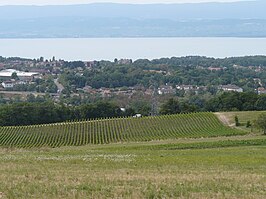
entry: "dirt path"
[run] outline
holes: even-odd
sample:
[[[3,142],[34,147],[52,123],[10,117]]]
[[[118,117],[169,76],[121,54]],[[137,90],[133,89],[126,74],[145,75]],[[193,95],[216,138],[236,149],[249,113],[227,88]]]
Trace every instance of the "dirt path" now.
[[[215,114],[222,123],[226,125],[232,127],[236,125],[233,123],[230,124],[229,119],[222,113],[215,113]]]

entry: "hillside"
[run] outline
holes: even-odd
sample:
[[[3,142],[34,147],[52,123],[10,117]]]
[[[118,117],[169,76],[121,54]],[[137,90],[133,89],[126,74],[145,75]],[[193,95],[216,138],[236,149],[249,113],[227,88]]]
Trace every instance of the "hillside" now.
[[[154,142],[99,145],[90,145],[74,147],[31,149],[10,149],[0,148],[0,164],[1,172],[0,191],[0,198],[48,198],[52,199],[63,198],[69,199],[78,198],[180,198],[211,199],[215,198],[254,199],[264,199],[266,194],[265,185],[266,139],[261,137],[257,139],[248,139],[244,136],[238,136],[237,140],[233,137],[220,138],[188,139]]]
[[[0,19],[23,19],[42,18],[65,17],[78,17],[101,18],[120,18],[143,19],[166,19],[173,20],[206,19],[266,19],[266,15],[265,10],[266,2],[263,0],[254,1],[251,0],[247,1],[241,1],[222,3],[217,2],[205,3],[188,3],[166,4],[129,4],[125,3],[121,4],[111,3],[96,3],[77,5],[65,5],[31,6],[0,6]],[[250,12],[251,8],[253,12]]]
[[[234,125],[235,127],[235,116],[237,116],[239,120],[240,125],[242,125],[239,127],[243,127],[245,129],[246,124],[249,120],[252,124],[258,118],[260,114],[265,113],[266,113],[266,111],[236,111],[234,112],[220,112],[215,114],[218,116],[218,117],[225,125],[233,127]]]
[[[265,167],[266,155],[265,157],[266,141],[265,136],[250,134],[243,136],[244,132],[223,125],[213,113],[194,113],[190,114],[137,118],[104,119],[99,120],[63,123],[50,125],[11,127],[0,127],[0,178],[5,180],[0,180],[0,198],[85,198],[193,198],[200,199],[223,198],[248,199],[252,198],[263,199],[266,193],[265,186],[266,171]],[[256,112],[237,112],[241,122],[258,114]],[[231,124],[231,115],[236,113],[221,113]],[[84,146],[71,146],[85,144]],[[50,146],[56,147],[63,146],[57,149]]]
[[[185,138],[194,138],[209,137],[228,136],[245,134],[245,132],[227,127],[222,124],[214,114],[210,113],[194,113],[190,114],[186,114],[153,117],[133,118],[106,119],[87,121],[63,123],[47,125],[26,126],[12,127],[4,127],[0,128],[0,146],[9,147],[39,147],[48,146],[52,147],[69,146],[74,146],[90,144],[104,144],[122,142],[133,142]]]
[[[245,2],[217,3],[175,4],[116,4],[106,3],[82,5],[54,6],[0,6],[0,21],[1,25],[0,34],[0,38],[66,38],[107,37],[266,37],[266,15],[264,11],[266,6],[265,1],[247,1]]]

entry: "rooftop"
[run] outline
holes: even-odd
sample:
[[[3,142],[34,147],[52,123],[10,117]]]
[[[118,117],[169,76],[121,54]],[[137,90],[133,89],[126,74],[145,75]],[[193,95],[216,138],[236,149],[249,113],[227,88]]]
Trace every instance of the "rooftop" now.
[[[16,73],[18,77],[30,77],[34,75],[38,75],[40,73],[32,72],[26,72],[18,71],[14,69],[8,69],[0,71],[0,76],[3,77],[11,77],[13,73]]]

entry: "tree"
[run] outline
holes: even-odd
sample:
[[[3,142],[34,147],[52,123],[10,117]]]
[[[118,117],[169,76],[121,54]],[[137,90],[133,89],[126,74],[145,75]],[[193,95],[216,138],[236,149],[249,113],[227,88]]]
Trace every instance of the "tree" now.
[[[40,62],[44,62],[44,57],[40,57],[39,61],[40,59]]]
[[[18,80],[19,79],[16,72],[13,72],[11,76],[12,79]]]
[[[264,114],[261,114],[258,118],[255,123],[257,127],[263,130],[265,136],[266,134],[266,113],[262,113]]]
[[[171,114],[176,114],[181,112],[179,102],[177,99],[171,98],[167,101],[167,102],[162,105],[160,110],[160,114],[164,115]]]
[[[247,121],[246,126],[247,128],[252,127],[252,125],[250,121]]]
[[[240,126],[240,125],[239,121],[238,116],[235,116],[235,126]]]
[[[264,93],[262,96],[261,94],[258,98],[258,99],[255,104],[257,110],[266,110],[266,96]]]

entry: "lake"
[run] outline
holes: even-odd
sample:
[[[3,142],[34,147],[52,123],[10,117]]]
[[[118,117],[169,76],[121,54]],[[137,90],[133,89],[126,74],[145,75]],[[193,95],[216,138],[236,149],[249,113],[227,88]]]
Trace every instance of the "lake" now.
[[[196,55],[220,58],[234,56],[257,55],[266,55],[266,38],[68,38],[66,39],[0,39],[0,56],[8,57],[15,56],[29,58],[38,58],[42,56],[48,59],[54,56],[58,59],[73,60],[81,60],[85,61],[94,60],[113,60],[116,58],[130,58],[134,60],[141,58],[146,58],[151,59],[164,57]]]

